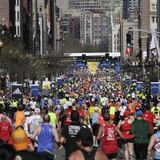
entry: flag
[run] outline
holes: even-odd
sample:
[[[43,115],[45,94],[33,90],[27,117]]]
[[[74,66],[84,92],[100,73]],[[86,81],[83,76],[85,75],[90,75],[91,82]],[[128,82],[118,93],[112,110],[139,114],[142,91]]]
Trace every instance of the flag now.
[[[151,39],[149,49],[150,53],[154,56],[158,55],[157,54],[157,48],[156,39],[156,35],[154,31],[152,31],[151,35]]]
[[[125,53],[128,57],[129,56],[131,55],[132,49],[127,47]]]
[[[11,87],[12,93],[12,98],[15,98],[17,100],[22,100],[23,92],[23,88],[22,84],[12,84],[12,89]]]

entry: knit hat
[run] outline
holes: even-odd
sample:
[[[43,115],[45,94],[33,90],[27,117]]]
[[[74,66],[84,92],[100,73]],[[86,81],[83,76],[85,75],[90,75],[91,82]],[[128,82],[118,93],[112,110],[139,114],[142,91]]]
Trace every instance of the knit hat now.
[[[19,127],[12,133],[11,137],[13,145],[16,150],[16,151],[27,150],[28,146],[28,140],[26,132],[20,127]]]

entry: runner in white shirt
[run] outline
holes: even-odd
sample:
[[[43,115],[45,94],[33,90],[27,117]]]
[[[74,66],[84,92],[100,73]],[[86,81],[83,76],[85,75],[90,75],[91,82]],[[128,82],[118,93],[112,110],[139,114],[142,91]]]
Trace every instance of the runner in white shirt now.
[[[33,99],[32,99],[29,104],[30,104],[30,108],[34,110],[35,110],[36,106],[36,101]]]
[[[30,118],[29,125],[29,130],[30,134],[33,134],[35,130],[39,127],[42,122],[43,121],[41,116],[40,113],[40,109],[36,108],[33,114]]]

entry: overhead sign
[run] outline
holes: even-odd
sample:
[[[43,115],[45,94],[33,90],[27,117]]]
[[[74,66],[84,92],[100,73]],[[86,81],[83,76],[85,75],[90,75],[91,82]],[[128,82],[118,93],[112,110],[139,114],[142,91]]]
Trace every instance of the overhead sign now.
[[[110,62],[108,61],[104,61],[99,64],[99,68],[103,68],[101,69],[105,68],[106,69],[110,67]]]
[[[118,64],[116,64],[114,68],[115,72],[116,73],[120,73],[121,69],[120,65]]]
[[[92,73],[90,74],[95,74],[97,69],[97,62],[87,62],[89,71]]]
[[[137,82],[136,85],[137,83],[136,88],[137,89],[135,90],[140,91],[143,89],[143,82]]]
[[[40,95],[39,86],[38,84],[32,84],[30,85],[31,95],[32,97],[36,97]]]
[[[131,83],[131,79],[127,78],[125,80],[125,85],[129,86]]]
[[[42,89],[45,90],[50,90],[51,88],[51,82],[49,81],[43,81],[42,84]]]
[[[81,68],[85,68],[86,66],[86,64],[84,62],[78,61],[76,63],[76,68],[81,69]]]

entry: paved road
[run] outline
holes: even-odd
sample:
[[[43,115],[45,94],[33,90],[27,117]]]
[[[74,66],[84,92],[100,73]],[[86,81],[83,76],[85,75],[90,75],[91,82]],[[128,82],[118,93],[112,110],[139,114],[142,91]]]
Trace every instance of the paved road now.
[[[62,149],[57,149],[56,152],[56,160],[65,160],[65,156],[63,155],[65,155],[64,148]]]

